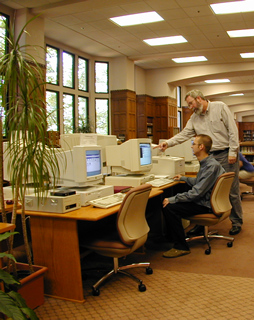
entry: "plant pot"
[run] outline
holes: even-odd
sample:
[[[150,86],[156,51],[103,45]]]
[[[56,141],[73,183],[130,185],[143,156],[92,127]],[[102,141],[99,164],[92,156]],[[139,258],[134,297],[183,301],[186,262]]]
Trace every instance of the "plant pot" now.
[[[28,307],[32,309],[34,309],[44,303],[44,273],[49,269],[46,267],[38,266],[34,265],[36,266],[33,266],[35,272],[31,274],[20,280],[21,286],[18,290],[18,291],[25,300]],[[17,270],[29,270],[29,268],[28,264],[21,263],[17,263]]]

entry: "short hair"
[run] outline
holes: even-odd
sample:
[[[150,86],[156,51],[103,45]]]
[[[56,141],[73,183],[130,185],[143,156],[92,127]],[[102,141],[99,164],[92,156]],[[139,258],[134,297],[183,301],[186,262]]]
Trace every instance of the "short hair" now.
[[[190,96],[195,99],[198,97],[200,97],[204,100],[207,100],[201,91],[196,89],[194,89],[188,92],[187,93],[185,97],[185,102],[187,98],[189,96]]]
[[[212,144],[213,142],[211,137],[207,135],[203,134],[201,134],[196,136],[198,139],[199,143],[204,145],[206,153],[208,154],[212,146]]]

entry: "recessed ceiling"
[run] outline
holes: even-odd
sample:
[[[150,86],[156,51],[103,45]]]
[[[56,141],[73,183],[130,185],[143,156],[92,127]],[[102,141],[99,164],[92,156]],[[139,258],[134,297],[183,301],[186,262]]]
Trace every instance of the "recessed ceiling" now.
[[[237,73],[232,76],[223,74],[222,78],[228,78],[234,83],[254,85],[254,58],[248,59],[241,58],[240,53],[249,52],[254,52],[254,37],[230,38],[227,33],[228,30],[243,29],[254,29],[254,12],[223,15],[215,15],[209,4],[233,1],[230,0],[107,0],[0,0],[1,3],[15,9],[30,8],[31,14],[39,14],[45,18],[45,34],[46,38],[52,39],[94,56],[110,58],[125,56],[134,61],[136,65],[146,70],[161,68],[180,68],[178,64],[171,59],[195,56],[205,56],[207,61],[187,64],[191,66],[211,66],[221,64],[238,64],[253,63],[253,68],[249,68],[248,74],[241,72]],[[109,20],[109,18],[123,15],[155,11],[165,20],[159,22],[125,27],[121,27]],[[178,44],[155,46],[149,46],[142,40],[160,37],[168,37],[182,35],[188,42]],[[193,83],[203,85],[203,81],[186,81],[185,85],[192,86]]]

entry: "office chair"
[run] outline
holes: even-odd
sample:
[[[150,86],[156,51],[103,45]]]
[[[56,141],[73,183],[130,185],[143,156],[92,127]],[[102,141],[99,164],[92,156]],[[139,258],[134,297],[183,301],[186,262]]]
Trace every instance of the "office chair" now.
[[[241,199],[243,199],[243,195],[254,195],[254,177],[247,179],[239,179],[240,183],[246,184],[247,185],[251,187],[252,187],[252,191],[245,191],[241,193]]]
[[[142,282],[142,281],[133,275],[125,271],[126,269],[140,267],[146,267],[146,274],[152,274],[153,272],[149,262],[141,263],[136,263],[124,266],[119,266],[119,258],[123,257],[130,254],[145,244],[149,230],[150,230],[145,217],[146,208],[148,199],[152,186],[149,184],[145,184],[131,189],[126,195],[118,211],[116,225],[116,230],[114,234],[110,234],[105,236],[100,239],[96,237],[81,244],[81,246],[93,251],[101,255],[113,258],[114,268],[93,285],[93,295],[96,296],[100,295],[99,287],[110,277],[119,273],[127,275],[139,283],[138,288],[141,292],[146,290],[146,286]]]
[[[200,214],[196,215],[186,218],[192,223],[199,225],[204,226],[204,235],[190,237],[185,239],[188,243],[194,240],[205,239],[208,245],[208,249],[205,250],[205,254],[210,255],[211,251],[210,239],[214,238],[228,240],[227,246],[232,248],[233,244],[234,238],[229,236],[219,235],[217,231],[213,231],[209,232],[209,226],[215,225],[228,218],[231,212],[232,207],[229,199],[229,195],[231,187],[235,174],[234,172],[229,172],[223,174],[219,176],[214,186],[212,191],[210,200],[213,212],[213,213]]]

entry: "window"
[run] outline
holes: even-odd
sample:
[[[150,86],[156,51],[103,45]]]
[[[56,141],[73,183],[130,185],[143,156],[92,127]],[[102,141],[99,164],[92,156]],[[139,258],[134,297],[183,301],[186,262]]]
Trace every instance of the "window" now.
[[[88,98],[79,96],[78,99],[78,127],[81,128],[87,125],[88,119]]]
[[[57,85],[59,84],[59,50],[55,48],[48,46],[47,45],[46,52],[46,79],[47,83],[49,83]]]
[[[74,100],[74,96],[69,94],[63,94],[63,118],[64,134],[69,134],[74,132],[74,121],[75,117]]]
[[[90,60],[87,59],[74,52],[69,52],[69,49],[55,47],[53,43],[46,45],[46,63],[47,67],[46,78],[47,82],[46,86],[46,90],[48,125],[48,130],[58,131],[62,134],[69,134],[75,132],[98,132],[108,134],[109,130],[109,73],[109,62],[93,61],[95,68],[96,77],[89,79],[89,66]],[[93,89],[96,85],[96,92],[89,92],[89,83]]]
[[[62,56],[63,62],[62,60],[63,68],[63,86],[65,87],[74,88],[74,55],[66,52],[64,51]]]
[[[180,107],[181,107],[181,88],[179,85],[177,88],[177,106]]]
[[[182,129],[181,120],[181,111],[178,110],[177,115],[177,125],[181,132]]]
[[[84,91],[88,92],[88,63],[87,59],[86,59],[79,57],[78,60],[78,89]]]
[[[106,136],[109,132],[108,123],[108,108],[109,100],[107,99],[97,99],[95,100],[96,114],[96,133],[102,134],[106,134]]]
[[[59,117],[58,113],[59,107],[59,97],[58,92],[48,91],[47,89],[46,94],[46,102],[47,116],[48,130],[53,131],[59,131]]]
[[[107,93],[109,92],[108,67],[109,67],[108,62],[95,62],[95,92],[98,93]]]

